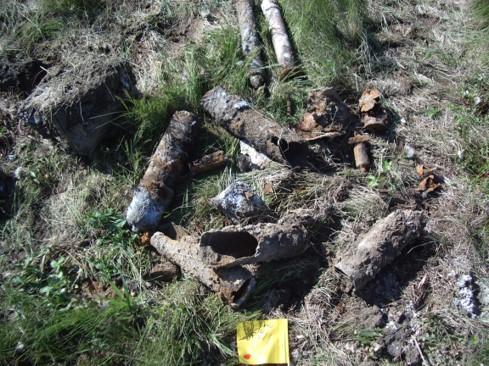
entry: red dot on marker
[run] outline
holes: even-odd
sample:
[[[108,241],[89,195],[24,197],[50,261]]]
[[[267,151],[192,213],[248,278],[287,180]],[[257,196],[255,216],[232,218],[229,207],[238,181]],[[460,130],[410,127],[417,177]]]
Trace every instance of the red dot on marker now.
[[[251,354],[245,354],[243,357],[248,360],[249,359],[251,358]]]

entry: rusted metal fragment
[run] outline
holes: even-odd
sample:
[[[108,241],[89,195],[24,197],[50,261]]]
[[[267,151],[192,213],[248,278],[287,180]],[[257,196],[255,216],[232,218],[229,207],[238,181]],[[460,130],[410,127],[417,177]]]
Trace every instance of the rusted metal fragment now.
[[[190,236],[186,236],[178,240],[174,240],[160,232],[156,232],[151,239],[152,246],[162,255],[180,267],[183,272],[195,278],[213,291],[219,294],[220,298],[235,308],[241,307],[246,301],[256,287],[256,281],[251,272],[240,266],[236,266],[232,268],[215,269],[211,262],[216,260],[216,254],[211,252],[200,246],[198,238]]]
[[[250,84],[256,89],[264,84],[264,77],[263,64],[260,52],[260,45],[253,9],[254,0],[235,0],[234,4],[236,9],[241,37],[242,50],[244,55],[247,59],[251,59],[250,66],[248,70],[249,76]]]
[[[306,161],[308,154],[308,148],[305,142],[298,134],[274,121],[263,114],[251,108],[248,102],[239,97],[228,94],[224,89],[217,87],[204,94],[201,104],[205,111],[209,113],[215,120],[219,122],[231,133],[240,139],[244,140],[258,151],[265,154],[272,159],[283,164],[296,165],[302,164]]]
[[[359,107],[362,117],[364,124],[364,129],[367,131],[377,133],[383,133],[387,128],[389,123],[388,118],[387,112],[382,106],[380,100],[382,96],[381,92],[377,89],[366,89],[363,93],[359,101]]]
[[[174,114],[155,152],[151,158],[149,166],[134,193],[133,199],[126,212],[126,219],[134,232],[152,231],[156,230],[163,214],[174,196],[173,188],[176,180],[187,162],[187,155],[192,146],[201,124],[200,119],[195,115],[186,111],[179,111]]]
[[[351,124],[354,118],[349,109],[341,99],[334,88],[329,87],[313,90],[308,94],[306,112],[302,118],[296,126],[297,132],[307,140],[314,140],[322,138],[328,138],[332,139],[338,137],[343,136],[348,128]]]
[[[259,196],[255,194],[249,185],[240,181],[236,181],[229,186],[218,195],[211,200],[211,204],[216,208],[235,224],[237,224],[244,220],[252,218],[257,219],[265,215],[270,212],[270,210]]]
[[[216,260],[214,263],[217,268],[231,268],[236,266],[260,263],[275,260],[280,260],[295,257],[301,255],[310,245],[306,229],[297,219],[285,218],[276,224],[272,223],[262,223],[254,225],[239,226],[241,225],[223,227],[223,229],[211,231],[204,233],[201,238],[201,246],[208,247],[211,252],[216,253]]]
[[[371,132],[375,132],[380,133],[384,132],[387,129],[388,125],[388,117],[386,111],[381,111],[383,112],[379,114],[374,116],[369,115],[365,115],[363,118],[364,126],[364,130]]]
[[[262,0],[261,7],[263,13],[268,23],[272,38],[272,41],[278,64],[284,68],[289,69],[295,67],[295,61],[291,43],[288,36],[286,26],[280,11],[280,6],[276,0]]]
[[[377,276],[383,267],[394,261],[404,248],[410,245],[420,237],[423,226],[423,215],[421,211],[405,210],[396,210],[386,217],[380,220],[347,251],[339,255],[339,262],[334,266],[350,280],[357,290],[362,289],[366,284]]]
[[[361,112],[368,112],[372,110],[379,105],[380,98],[382,94],[381,93],[378,89],[368,89],[363,92],[361,97],[359,101],[359,107]]]
[[[213,153],[205,155],[205,156],[188,164],[190,171],[192,175],[197,175],[206,172],[214,170],[219,168],[226,164],[227,160],[226,156],[222,150],[220,150]]]
[[[356,135],[353,137],[349,138],[348,142],[350,145],[354,145],[353,151],[354,151],[355,166],[364,173],[369,170],[371,165],[369,153],[367,144],[370,140],[369,136],[361,135]]]
[[[177,266],[169,261],[165,261],[156,265],[151,269],[149,273],[144,276],[144,280],[149,281],[170,282],[179,276],[179,271]]]

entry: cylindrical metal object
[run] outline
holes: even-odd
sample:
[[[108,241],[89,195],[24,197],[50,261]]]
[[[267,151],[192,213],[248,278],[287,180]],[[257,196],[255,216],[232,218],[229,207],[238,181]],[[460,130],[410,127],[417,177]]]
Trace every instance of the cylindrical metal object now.
[[[371,132],[378,133],[384,133],[388,126],[388,120],[387,115],[388,114],[384,113],[379,115],[374,116],[366,115],[363,118],[364,126],[364,130]]]
[[[201,105],[212,117],[223,125],[229,132],[248,143],[258,151],[278,162],[291,165],[300,165],[306,161],[308,154],[308,147],[304,140],[297,134],[288,128],[269,118],[263,114],[251,108],[248,102],[236,96],[230,95],[222,88],[216,87],[205,94],[202,100]]]
[[[164,212],[173,198],[173,188],[176,180],[187,162],[188,152],[191,148],[201,124],[200,119],[194,114],[184,111],[179,111],[174,114],[155,152],[151,158],[150,163],[144,175],[134,193],[133,199],[126,212],[126,219],[134,232],[155,231]]]
[[[361,289],[370,281],[375,278],[384,267],[392,262],[400,254],[403,249],[412,244],[420,237],[422,231],[423,219],[422,212],[409,210],[396,210],[386,217],[380,220],[347,251],[339,255],[340,260],[334,267],[345,275],[353,284],[357,290]]]
[[[224,151],[220,150],[213,153],[203,156],[203,157],[188,164],[191,175],[196,175],[216,169],[221,167],[226,163],[227,159]]]
[[[366,142],[362,142],[355,145],[353,150],[354,152],[355,166],[363,172],[367,172],[370,168],[370,161],[367,144]]]
[[[301,255],[310,245],[306,229],[300,222],[300,220],[294,220],[286,217],[277,224],[271,223],[261,223],[254,225],[239,226],[241,225],[223,227],[223,229],[210,231],[203,234],[201,238],[201,246],[208,247],[210,251],[216,253],[216,260],[215,264],[217,268],[231,268],[236,266],[266,262],[291,258]]]

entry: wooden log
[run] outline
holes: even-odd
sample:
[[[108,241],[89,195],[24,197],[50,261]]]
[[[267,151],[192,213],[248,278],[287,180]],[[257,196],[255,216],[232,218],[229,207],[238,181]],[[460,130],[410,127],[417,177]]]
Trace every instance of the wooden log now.
[[[255,89],[257,89],[264,84],[264,78],[263,64],[260,51],[260,45],[253,9],[253,0],[235,0],[234,4],[236,9],[239,26],[240,30],[242,49],[245,58],[250,59],[250,66],[248,71],[250,83]]]
[[[178,240],[174,240],[159,231],[152,236],[151,241],[152,246],[162,255],[172,262],[178,265],[183,272],[195,278],[200,282],[213,291],[217,293],[222,300],[228,303],[234,308],[239,308],[244,304],[256,287],[256,281],[251,272],[240,266],[236,266],[232,268],[214,269],[212,262],[217,261],[217,255],[200,246],[198,238],[190,236],[186,236]]]
[[[204,94],[201,104],[205,111],[209,113],[213,118],[224,126],[230,133],[243,140],[260,152],[266,155],[277,162],[294,166],[304,164],[308,156],[308,147],[305,141],[298,134],[250,107],[248,102],[237,96],[230,95],[223,88],[217,87]]]
[[[276,0],[262,0],[261,7],[263,13],[268,23],[272,37],[272,41],[278,64],[284,68],[289,69],[293,68],[295,64],[292,47],[287,32],[286,26],[282,17],[278,3]]]
[[[187,111],[179,111],[174,114],[155,152],[151,158],[149,165],[144,175],[134,193],[133,199],[127,210],[126,219],[133,231],[138,232],[147,231],[151,232],[156,230],[164,212],[170,203],[174,195],[173,188],[176,180],[181,173],[183,168],[187,163],[187,155],[192,146],[201,124],[199,117]]]
[[[409,210],[396,210],[386,217],[380,220],[347,251],[339,255],[340,261],[334,266],[350,280],[357,290],[361,289],[370,281],[375,278],[384,267],[393,261],[400,254],[403,249],[412,244],[420,237],[422,230],[422,212]]]

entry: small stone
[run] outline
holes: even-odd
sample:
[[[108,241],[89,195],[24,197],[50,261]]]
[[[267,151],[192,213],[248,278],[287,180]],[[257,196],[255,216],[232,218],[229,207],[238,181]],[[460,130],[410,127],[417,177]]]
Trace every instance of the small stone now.
[[[456,290],[454,302],[458,308],[470,318],[476,318],[479,314],[479,307],[478,300],[475,294],[474,281],[473,277],[470,274],[461,276],[457,283],[457,290]]]
[[[215,207],[234,223],[237,224],[243,219],[257,217],[265,213],[268,209],[263,200],[253,192],[251,187],[245,183],[238,181],[236,181],[211,200],[211,204]]]
[[[405,155],[406,153],[406,158],[410,160],[414,159],[415,155],[415,149],[408,145],[405,145],[404,149]]]
[[[390,343],[387,348],[387,351],[394,361],[398,361],[401,359],[402,353],[402,343],[398,341],[393,341],[395,342]]]

